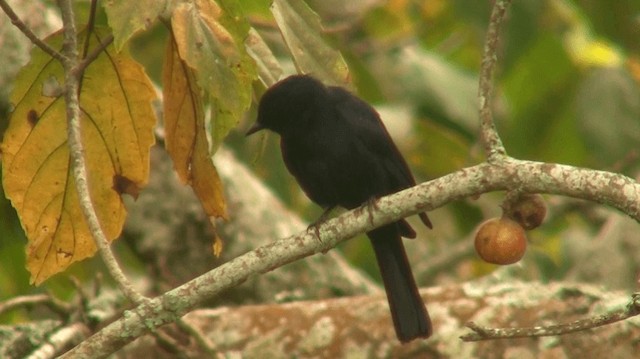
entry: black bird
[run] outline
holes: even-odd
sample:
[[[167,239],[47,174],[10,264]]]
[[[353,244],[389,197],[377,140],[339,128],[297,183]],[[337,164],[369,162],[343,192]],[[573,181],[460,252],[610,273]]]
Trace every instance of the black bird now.
[[[246,134],[250,135],[262,129],[268,129],[281,135],[281,151],[285,165],[311,200],[327,210],[337,206],[353,209],[375,198],[390,194],[415,185],[415,181],[406,162],[393,142],[376,111],[365,102],[341,87],[326,86],[309,75],[293,75],[277,83],[266,91],[259,104],[257,121]],[[416,238],[416,233],[404,219],[367,232],[373,246],[384,284],[397,337],[403,343],[420,337],[427,338],[432,334],[432,325],[427,311],[418,291],[404,248],[401,237]],[[432,227],[426,213],[421,213],[420,217],[425,226]]]

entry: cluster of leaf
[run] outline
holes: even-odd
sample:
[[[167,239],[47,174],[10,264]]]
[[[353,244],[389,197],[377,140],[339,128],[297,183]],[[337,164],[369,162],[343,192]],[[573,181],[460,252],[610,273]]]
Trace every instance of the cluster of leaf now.
[[[89,174],[88,183],[93,204],[105,235],[110,242],[120,235],[127,213],[121,195],[126,194],[136,197],[148,180],[150,147],[154,144],[156,119],[152,104],[157,98],[153,85],[138,62],[131,57],[125,46],[134,34],[156,21],[161,22],[168,34],[162,64],[163,138],[179,178],[193,188],[208,216],[227,218],[220,180],[211,160],[211,155],[249,107],[252,99],[252,86],[260,66],[273,57],[257,32],[250,33],[250,24],[238,1],[197,0],[190,2],[140,2],[122,3],[104,2],[109,28],[91,26],[78,33],[79,52],[84,56],[112,33],[115,40],[84,71],[79,92],[84,152]],[[2,143],[3,188],[17,213],[28,240],[27,265],[33,283],[38,284],[72,264],[93,255],[97,249],[79,206],[67,143],[66,106],[63,95],[64,74],[61,64],[40,49],[34,47],[29,64],[18,74],[11,98],[13,109]],[[346,66],[338,53],[324,44],[320,36],[320,21],[303,1],[274,1],[271,10],[300,72],[317,72],[326,79],[347,78]],[[268,83],[275,81],[281,71],[273,59],[261,73]],[[63,33],[58,32],[44,39],[46,43],[56,50],[62,49]]]

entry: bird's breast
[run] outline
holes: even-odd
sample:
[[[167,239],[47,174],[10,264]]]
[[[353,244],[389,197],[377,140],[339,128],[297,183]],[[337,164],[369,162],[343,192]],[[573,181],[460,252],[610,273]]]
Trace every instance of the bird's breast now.
[[[318,141],[318,137],[314,139],[308,138],[304,141],[293,139],[281,138],[281,148],[284,162],[288,170],[296,179],[303,190],[312,201],[324,207],[329,207],[338,205],[347,208],[354,208],[368,200],[381,194],[378,184],[384,181],[385,174],[381,172],[381,168],[371,157],[364,154],[362,149],[354,144],[344,143],[337,141]]]

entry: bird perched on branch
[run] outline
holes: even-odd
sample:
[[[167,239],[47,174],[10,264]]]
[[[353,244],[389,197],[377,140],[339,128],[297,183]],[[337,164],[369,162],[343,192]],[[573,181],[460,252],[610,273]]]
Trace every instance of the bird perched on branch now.
[[[277,83],[266,91],[259,103],[257,121],[246,134],[252,134],[265,128],[279,134],[282,154],[285,165],[309,198],[326,210],[339,206],[352,209],[375,199],[415,185],[415,181],[406,162],[389,135],[378,114],[370,105],[341,87],[326,86],[309,75],[293,75]],[[428,313],[420,296],[403,246],[402,237],[415,238],[417,234],[405,219],[375,229],[368,232],[376,257],[386,292],[396,333],[399,340],[405,342],[418,338],[428,338],[432,333],[432,326]],[[426,213],[420,213],[421,220],[428,228],[432,227]]]

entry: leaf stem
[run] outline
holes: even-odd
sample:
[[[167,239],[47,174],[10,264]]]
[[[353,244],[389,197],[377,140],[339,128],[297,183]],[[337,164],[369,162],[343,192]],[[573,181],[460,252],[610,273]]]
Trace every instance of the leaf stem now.
[[[82,59],[86,57],[89,51],[90,41],[91,36],[95,27],[95,20],[97,8],[97,0],[91,0],[91,3],[88,22],[86,27],[87,35],[84,44],[83,48]]]

